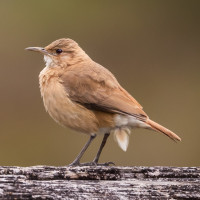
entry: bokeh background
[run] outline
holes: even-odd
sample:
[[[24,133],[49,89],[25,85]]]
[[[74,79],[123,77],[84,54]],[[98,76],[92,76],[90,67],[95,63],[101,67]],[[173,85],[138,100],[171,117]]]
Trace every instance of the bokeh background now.
[[[17,165],[21,166],[40,165],[53,165],[57,166],[70,164],[88,139],[87,135],[77,133],[69,129],[61,127],[54,122],[45,111],[39,90],[38,75],[44,66],[43,58],[39,54],[23,51],[27,46],[44,46],[59,38],[68,37],[74,39],[95,60],[112,71],[119,81],[143,106],[146,113],[154,120],[174,131],[182,138],[182,142],[176,144],[166,137],[160,134],[146,130],[139,129],[132,131],[129,148],[126,153],[121,150],[114,141],[111,135],[101,157],[101,162],[112,161],[119,165],[141,165],[150,166],[157,165],[180,166],[200,166],[200,149],[199,144],[200,138],[199,121],[200,84],[200,1],[190,0],[186,1],[182,0],[165,1],[155,0],[148,1],[142,0],[131,0],[122,1],[115,0],[105,1],[90,0],[82,1],[66,0],[52,1],[1,0],[0,5],[0,95],[0,165]],[[103,136],[99,136],[86,153],[82,161],[92,161]]]

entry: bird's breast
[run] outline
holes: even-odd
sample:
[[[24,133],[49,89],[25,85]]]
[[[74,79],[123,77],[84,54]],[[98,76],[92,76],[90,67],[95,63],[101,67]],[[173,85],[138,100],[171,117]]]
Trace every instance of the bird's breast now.
[[[55,121],[64,126],[69,127],[76,130],[90,134],[98,132],[102,126],[108,126],[112,120],[112,116],[108,116],[103,120],[102,114],[93,111],[88,109],[81,105],[71,100],[59,79],[59,75],[57,71],[52,69],[44,68],[41,72],[39,76],[40,89],[44,104],[46,110]]]

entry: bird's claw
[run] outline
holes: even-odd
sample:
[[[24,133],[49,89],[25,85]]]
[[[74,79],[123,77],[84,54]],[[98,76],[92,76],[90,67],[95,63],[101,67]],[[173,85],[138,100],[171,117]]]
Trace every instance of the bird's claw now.
[[[81,166],[80,162],[72,162],[72,163],[68,165],[70,167]]]
[[[94,162],[82,163],[72,163],[68,166],[106,166],[115,165],[115,163],[113,162],[111,162],[99,163],[92,161]]]

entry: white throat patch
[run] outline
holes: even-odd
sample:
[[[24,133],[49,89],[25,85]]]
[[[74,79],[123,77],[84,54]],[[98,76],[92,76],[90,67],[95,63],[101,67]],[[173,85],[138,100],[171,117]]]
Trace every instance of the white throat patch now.
[[[46,64],[46,67],[50,67],[53,63],[53,61],[50,56],[44,55],[44,60]]]

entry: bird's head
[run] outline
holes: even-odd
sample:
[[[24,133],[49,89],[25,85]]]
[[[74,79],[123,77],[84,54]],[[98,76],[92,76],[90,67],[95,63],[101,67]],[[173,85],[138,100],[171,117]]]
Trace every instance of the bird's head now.
[[[38,52],[44,55],[44,59],[46,63],[46,66],[51,67],[57,66],[61,66],[63,67],[72,65],[85,60],[85,59],[89,59],[89,57],[74,40],[70,39],[62,38],[64,39],[59,39],[53,42],[47,46],[45,47],[29,47],[25,49],[28,50]]]

